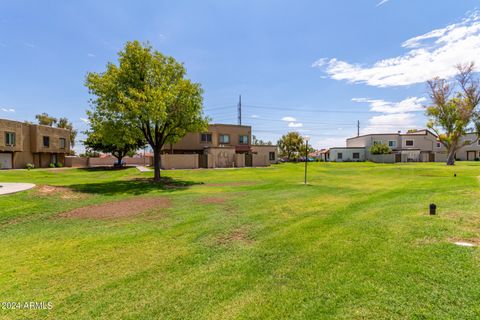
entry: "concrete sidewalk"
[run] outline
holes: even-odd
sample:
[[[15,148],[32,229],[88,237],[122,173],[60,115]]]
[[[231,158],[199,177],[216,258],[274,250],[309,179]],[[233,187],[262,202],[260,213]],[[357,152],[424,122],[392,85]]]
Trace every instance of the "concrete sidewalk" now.
[[[151,172],[152,170],[144,166],[136,166],[137,169],[141,172]]]
[[[0,182],[0,195],[4,195],[23,191],[28,190],[36,186],[34,185],[36,184],[26,183],[4,183]]]

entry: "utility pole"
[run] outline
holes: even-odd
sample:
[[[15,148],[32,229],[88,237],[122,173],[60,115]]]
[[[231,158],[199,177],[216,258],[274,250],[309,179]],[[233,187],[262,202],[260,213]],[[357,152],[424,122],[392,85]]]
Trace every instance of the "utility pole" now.
[[[238,125],[242,125],[242,118],[241,103],[241,95],[239,95],[238,110]]]
[[[357,137],[360,136],[360,122],[361,121],[357,120]]]

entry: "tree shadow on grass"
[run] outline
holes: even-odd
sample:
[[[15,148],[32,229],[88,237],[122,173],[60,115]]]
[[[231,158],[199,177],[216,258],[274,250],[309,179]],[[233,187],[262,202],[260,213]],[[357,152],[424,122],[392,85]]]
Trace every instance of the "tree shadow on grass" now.
[[[122,194],[135,195],[139,195],[157,191],[162,192],[172,192],[185,190],[194,185],[203,184],[203,182],[199,182],[178,180],[167,177],[162,177],[161,182],[155,183],[152,178],[138,178],[130,180],[121,180],[95,183],[79,184],[71,185],[68,187],[77,192],[94,194],[109,195],[117,195]]]

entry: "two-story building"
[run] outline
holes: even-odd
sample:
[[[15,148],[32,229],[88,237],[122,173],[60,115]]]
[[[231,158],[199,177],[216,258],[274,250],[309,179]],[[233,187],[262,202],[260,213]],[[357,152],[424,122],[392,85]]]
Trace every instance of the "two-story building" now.
[[[368,160],[378,162],[445,162],[447,157],[447,151],[444,145],[439,142],[437,135],[425,129],[404,133],[368,134],[346,139],[346,147],[336,147],[329,150],[328,160],[340,162],[344,161],[363,161]],[[456,159],[461,160],[474,160],[480,158],[480,142],[477,138],[476,133],[470,133],[460,138],[460,144],[464,145],[456,152]],[[374,155],[370,153],[370,148],[376,144],[382,144],[386,145],[391,149],[391,153],[386,155]]]
[[[277,147],[270,145],[262,146],[256,145],[252,145],[252,126],[225,124],[210,124],[206,132],[201,132],[189,133],[178,142],[174,144],[166,145],[163,150],[163,155],[190,154],[197,154],[199,163],[197,167],[204,168],[246,167],[259,166],[266,166],[277,161]],[[181,157],[176,157],[180,161]]]
[[[65,155],[70,152],[70,131],[66,129],[56,128],[40,125],[38,125],[3,119],[0,119],[0,169],[23,168],[28,164],[32,164],[36,167],[47,167],[52,163],[64,163]]]

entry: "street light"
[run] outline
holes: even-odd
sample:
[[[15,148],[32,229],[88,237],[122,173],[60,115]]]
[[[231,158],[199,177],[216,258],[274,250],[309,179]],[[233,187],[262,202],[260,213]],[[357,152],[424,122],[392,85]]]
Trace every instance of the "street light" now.
[[[304,181],[305,186],[307,183],[307,172],[308,154],[308,142],[310,139],[310,137],[309,136],[305,136],[304,139],[306,143],[305,154],[305,166]]]

